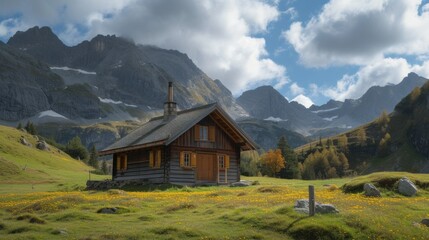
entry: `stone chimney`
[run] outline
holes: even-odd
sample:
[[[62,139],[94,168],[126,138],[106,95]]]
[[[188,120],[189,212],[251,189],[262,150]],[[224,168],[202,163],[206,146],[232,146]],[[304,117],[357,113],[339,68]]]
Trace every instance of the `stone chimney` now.
[[[169,121],[174,118],[177,114],[177,111],[176,102],[173,101],[173,84],[174,83],[170,82],[168,84],[168,93],[167,102],[164,103],[164,121]]]

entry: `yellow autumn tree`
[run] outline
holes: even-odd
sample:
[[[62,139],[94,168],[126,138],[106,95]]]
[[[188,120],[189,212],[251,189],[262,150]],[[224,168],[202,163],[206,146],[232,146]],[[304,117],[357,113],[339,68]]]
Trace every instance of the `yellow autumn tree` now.
[[[275,149],[277,150],[270,150],[262,155],[260,159],[262,169],[265,174],[271,177],[275,177],[276,173],[280,172],[281,169],[285,168],[285,161],[283,157],[280,149]]]

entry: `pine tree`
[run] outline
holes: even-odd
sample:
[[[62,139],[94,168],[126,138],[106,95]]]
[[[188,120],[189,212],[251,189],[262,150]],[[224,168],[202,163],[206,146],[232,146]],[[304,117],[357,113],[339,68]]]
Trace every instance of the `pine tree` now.
[[[288,178],[290,179],[295,178],[300,179],[301,177],[301,173],[298,167],[298,158],[296,154],[293,150],[289,145],[285,137],[283,135],[279,140],[277,146],[278,149],[280,150],[283,157],[285,161],[285,168],[281,170],[280,175],[280,177],[284,178]]]
[[[36,135],[37,133],[36,129],[34,125],[31,121],[28,121],[25,127],[25,129],[29,134]]]
[[[104,174],[108,174],[109,172],[107,164],[108,163],[104,160],[103,162],[102,160],[102,165],[101,170]]]
[[[22,129],[22,123],[20,121],[17,127],[18,130]]]
[[[90,159],[89,157],[88,165],[89,165],[95,168],[96,169],[100,168],[99,167],[98,158],[98,154],[96,149],[94,145],[93,145],[90,152]]]
[[[82,143],[80,138],[78,137],[80,136],[75,136],[77,137],[72,138],[67,144],[65,148],[65,152],[75,159],[79,159],[85,162],[88,158],[89,154],[88,151]]]

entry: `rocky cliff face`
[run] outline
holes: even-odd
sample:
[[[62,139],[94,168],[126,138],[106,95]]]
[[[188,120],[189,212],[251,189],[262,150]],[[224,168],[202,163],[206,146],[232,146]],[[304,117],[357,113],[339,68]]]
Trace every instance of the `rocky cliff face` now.
[[[0,45],[0,81],[2,85],[0,89],[0,120],[14,122],[31,117],[48,110],[52,110],[68,118],[78,118],[97,119],[106,115],[108,111],[94,94],[86,86],[79,84],[74,84],[67,87],[62,78],[51,71],[47,64],[37,60],[24,52],[17,50],[6,45]]]
[[[137,45],[131,41],[120,37],[99,35],[90,40],[71,47],[65,46],[48,27],[35,27],[23,32],[18,32],[8,41],[8,45],[12,46],[48,63],[54,71],[65,79],[66,84],[76,83],[87,84],[91,86],[94,93],[99,97],[116,102],[120,102],[137,107],[143,110],[163,107],[165,99],[168,81],[173,81],[175,85],[175,100],[182,109],[213,102],[218,102],[230,112],[239,107],[235,102],[230,92],[222,89],[222,84],[214,81],[198,68],[187,55],[174,50],[167,50],[151,46]]]
[[[278,122],[286,122],[290,130],[298,131],[303,134],[308,134],[309,130],[319,125],[323,124],[323,120],[318,116],[307,109],[303,106],[295,102],[290,103],[276,90],[270,86],[264,86],[244,92],[236,101],[249,113],[249,115],[257,119]]]
[[[5,45],[0,45],[0,78],[2,87],[0,89],[0,119],[8,121],[16,121],[23,118],[31,116],[41,111],[48,110],[50,106],[47,92],[51,90],[63,87],[64,85],[60,77],[50,72],[48,66],[23,53],[14,50]]]
[[[421,86],[428,80],[414,73],[410,73],[398,85],[377,86],[371,87],[363,96],[358,99],[347,99],[343,102],[331,101],[326,104],[319,107],[313,106],[309,109],[311,110],[322,118],[331,120],[329,127],[339,127],[344,126],[355,127],[371,121],[379,116],[384,110],[388,113],[392,112],[396,104],[398,104],[413,88]]]

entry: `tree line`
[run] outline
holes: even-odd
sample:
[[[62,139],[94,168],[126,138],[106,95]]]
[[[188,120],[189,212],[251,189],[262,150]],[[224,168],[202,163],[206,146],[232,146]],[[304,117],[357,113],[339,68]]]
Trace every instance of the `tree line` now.
[[[335,147],[330,140],[325,147],[321,142],[317,144],[311,153],[306,156],[305,154],[297,154],[289,145],[285,137],[281,137],[278,141],[276,149],[271,149],[261,154],[255,151],[243,152],[241,158],[241,170],[242,174],[252,176],[266,176],[290,179],[325,179],[329,178],[342,177],[346,175],[349,167],[348,159],[343,152]],[[340,149],[346,149],[342,146],[347,145],[347,139],[341,139]]]

